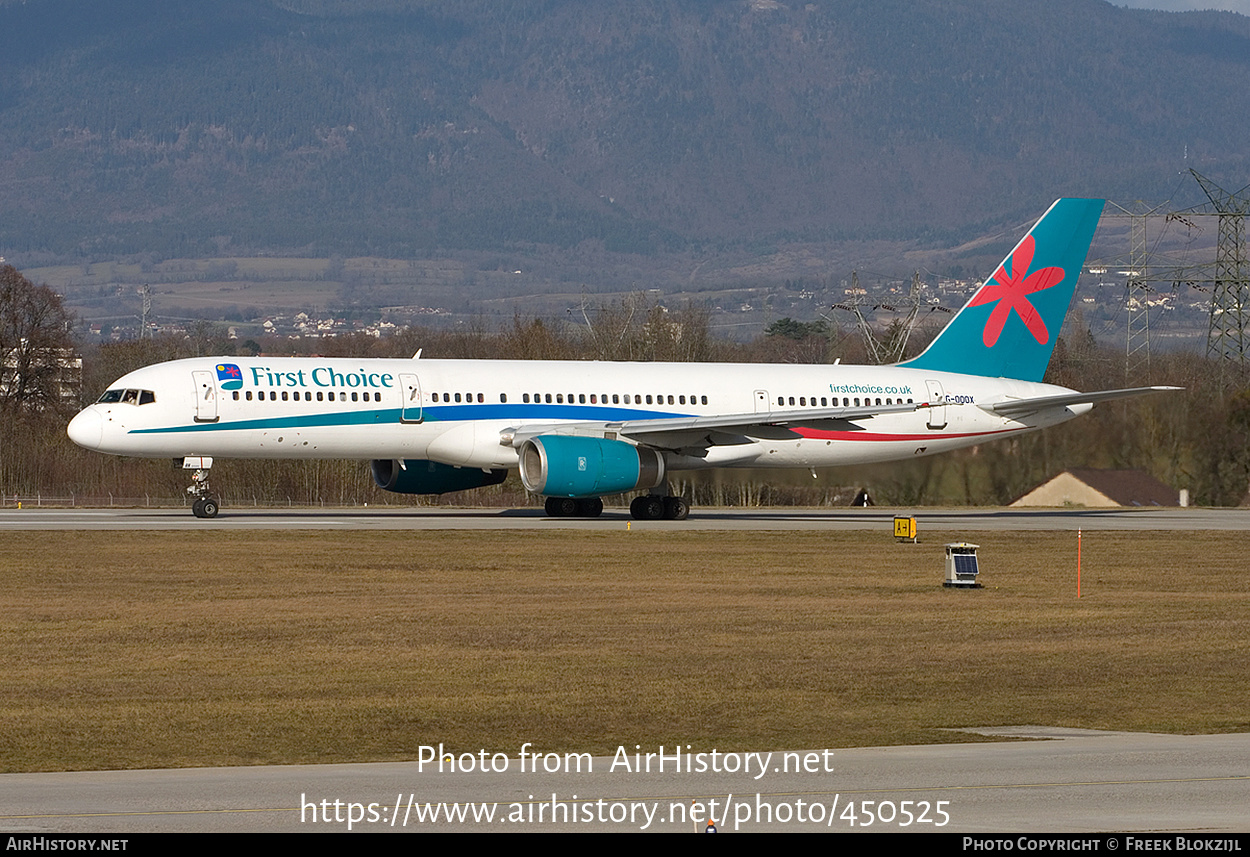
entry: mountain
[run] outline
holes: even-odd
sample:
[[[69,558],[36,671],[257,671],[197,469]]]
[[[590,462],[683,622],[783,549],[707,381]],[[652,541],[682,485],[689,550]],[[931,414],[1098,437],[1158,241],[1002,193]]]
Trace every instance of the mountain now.
[[[1123,9],[1098,0],[1010,3],[993,0],[858,0],[586,3],[575,0],[372,0],[110,0],[0,2],[6,47],[0,83],[0,254],[101,258],[136,253],[191,256],[275,252],[396,256],[600,242],[608,250],[646,254],[740,246],[759,240],[957,239],[990,225],[1028,218],[1058,195],[1166,199],[1184,162],[1240,188],[1250,170],[1249,18],[1226,12],[1168,13]]]

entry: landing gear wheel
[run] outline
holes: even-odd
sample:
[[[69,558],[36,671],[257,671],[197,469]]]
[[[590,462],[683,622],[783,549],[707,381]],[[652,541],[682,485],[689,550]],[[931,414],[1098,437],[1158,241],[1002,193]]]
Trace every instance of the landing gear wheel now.
[[[202,497],[197,499],[193,502],[192,509],[194,516],[201,518],[213,518],[217,516],[219,509],[219,504],[215,499]]]
[[[562,497],[548,497],[545,501],[545,511],[548,516],[553,517],[572,517],[578,513],[578,502],[572,498]]]
[[[664,518],[668,520],[684,520],[688,518],[689,510],[689,505],[683,498],[671,496],[664,498],[663,503]]]
[[[603,509],[603,501],[599,498],[590,498],[577,501],[577,516],[591,518],[599,517],[602,513]]]
[[[664,498],[653,495],[648,495],[637,498],[631,502],[630,511],[633,518],[641,520],[659,520],[663,518],[665,510],[664,503]]]

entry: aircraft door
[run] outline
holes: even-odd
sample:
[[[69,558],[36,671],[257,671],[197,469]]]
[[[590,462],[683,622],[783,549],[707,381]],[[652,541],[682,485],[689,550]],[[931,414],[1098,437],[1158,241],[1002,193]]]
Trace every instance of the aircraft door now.
[[[196,396],[196,422],[214,422],[218,421],[216,384],[212,371],[193,371],[193,378]]]
[[[756,390],[754,393],[754,412],[758,414],[766,414],[771,412],[771,406],[769,396],[767,391],[763,390]]]
[[[418,377],[414,374],[402,372],[399,376],[401,394],[403,398],[401,406],[400,421],[406,423],[421,423],[423,418],[421,389]]]
[[[945,428],[947,424],[946,413],[945,396],[942,384],[936,380],[926,380],[929,398],[928,419],[927,428],[936,430]]]

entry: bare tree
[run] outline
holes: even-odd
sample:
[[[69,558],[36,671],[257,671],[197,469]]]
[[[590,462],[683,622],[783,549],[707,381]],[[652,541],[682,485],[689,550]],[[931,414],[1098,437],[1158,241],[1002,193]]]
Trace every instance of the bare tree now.
[[[59,295],[47,286],[36,286],[11,265],[0,265],[0,412],[10,415],[69,409],[76,406],[81,370],[73,351],[72,320]]]

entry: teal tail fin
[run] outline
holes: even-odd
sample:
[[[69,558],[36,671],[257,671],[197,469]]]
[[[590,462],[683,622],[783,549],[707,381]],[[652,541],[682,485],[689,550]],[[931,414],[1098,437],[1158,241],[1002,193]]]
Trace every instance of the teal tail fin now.
[[[903,367],[1041,382],[1071,300],[1105,200],[1060,199],[1055,202],[979,290],[921,355],[898,365]]]

